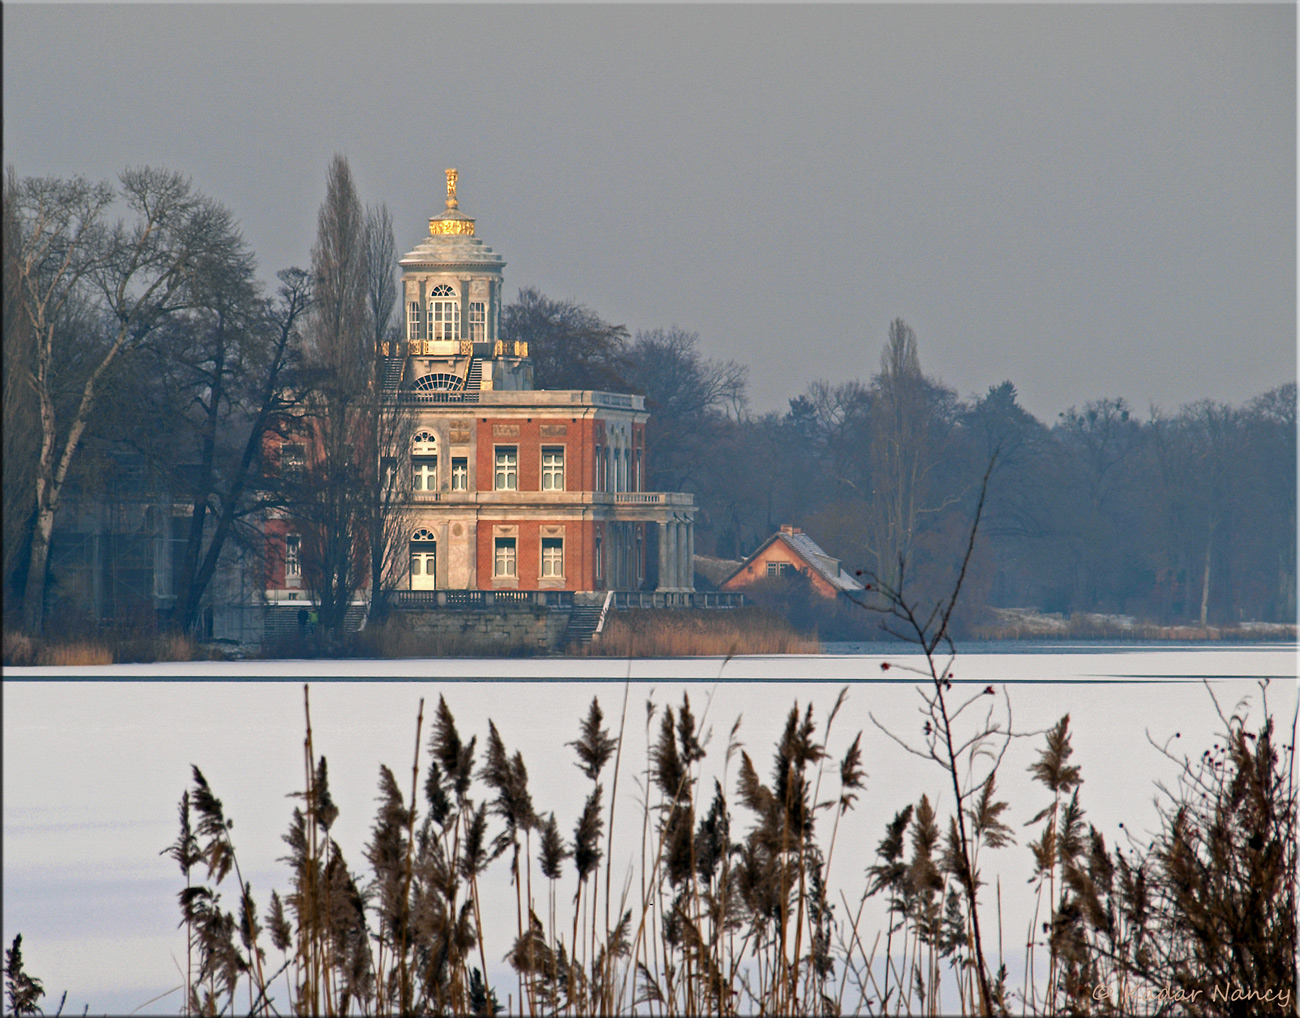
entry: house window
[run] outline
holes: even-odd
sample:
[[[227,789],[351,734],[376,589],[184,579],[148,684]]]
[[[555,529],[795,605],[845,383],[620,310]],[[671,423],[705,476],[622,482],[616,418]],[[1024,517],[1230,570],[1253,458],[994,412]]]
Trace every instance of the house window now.
[[[500,446],[495,449],[495,490],[518,490],[518,459],[516,446]]]
[[[517,576],[516,563],[516,538],[499,537],[495,539],[494,577],[513,577]]]
[[[769,577],[778,577],[793,572],[795,568],[792,563],[784,562],[768,562],[766,565],[766,572]]]
[[[306,461],[305,446],[299,443],[292,443],[281,446],[281,464],[282,472],[285,477],[294,477],[299,476],[303,473]]]
[[[564,447],[542,447],[542,482],[541,487],[543,491],[563,491],[565,486],[564,479]]]
[[[470,302],[468,307],[469,323],[469,337],[471,341],[480,342],[485,341],[485,302]]]
[[[594,551],[594,557],[595,573],[597,577],[603,577],[602,544],[602,536],[598,533],[595,538]]]
[[[603,492],[604,488],[602,481],[602,466],[603,462],[602,453],[602,446],[598,444],[595,447],[595,476],[594,480],[595,490]]]
[[[431,530],[420,528],[413,533],[409,544],[410,560],[410,590],[436,589],[436,536]]]
[[[563,538],[542,538],[541,546],[542,578],[563,578]]]
[[[286,581],[295,581],[301,578],[301,537],[297,535],[287,535],[285,539],[285,575]]]
[[[414,435],[412,442],[412,488],[416,491],[437,491],[437,440],[435,435],[427,430],[421,430]]]
[[[459,340],[459,303],[452,288],[444,283],[433,289],[429,305],[430,322],[432,330],[431,338],[435,341],[450,340]]]
[[[468,491],[468,458],[453,458],[451,469],[451,491]]]
[[[413,457],[412,462],[413,484],[413,491],[437,491],[437,457]]]
[[[398,486],[398,460],[394,457],[389,456],[380,458],[380,480],[382,492],[386,494]]]
[[[415,340],[423,339],[421,324],[422,326],[419,301],[410,301],[408,305],[408,340]]]
[[[633,490],[638,491],[644,490],[642,486],[642,450],[638,447],[635,451],[635,485]]]

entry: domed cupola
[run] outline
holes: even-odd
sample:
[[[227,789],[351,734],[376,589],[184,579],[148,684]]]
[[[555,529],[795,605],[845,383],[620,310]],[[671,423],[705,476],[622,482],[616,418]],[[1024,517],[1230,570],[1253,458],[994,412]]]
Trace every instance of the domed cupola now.
[[[460,210],[457,195],[458,171],[449,168],[446,172],[446,201],[444,211],[429,219],[429,237],[401,258],[406,356],[412,359],[405,376],[413,388],[424,379],[460,378],[462,391],[469,395],[480,383],[472,362],[482,361],[482,388],[526,388],[531,386],[531,364],[519,364],[528,358],[522,344],[503,344],[499,336],[504,259],[475,235],[475,220]]]
[[[475,219],[460,211],[457,195],[458,173],[454,168],[446,171],[447,186],[446,206],[441,213],[429,219],[429,238],[405,255],[399,262],[405,271],[413,270],[492,273],[499,278],[505,262],[501,256],[475,236]]]

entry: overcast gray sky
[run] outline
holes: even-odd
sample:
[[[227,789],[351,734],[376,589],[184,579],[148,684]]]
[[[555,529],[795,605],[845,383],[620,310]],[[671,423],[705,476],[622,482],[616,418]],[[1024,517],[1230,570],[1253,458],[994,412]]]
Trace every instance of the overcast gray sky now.
[[[477,218],[479,235],[507,258],[508,293],[525,284],[580,301],[633,330],[676,324],[699,332],[707,354],[748,364],[755,409],[781,409],[813,379],[866,379],[876,370],[889,319],[902,316],[917,330],[923,367],[967,396],[1011,378],[1028,409],[1050,423],[1063,408],[1103,396],[1126,396],[1139,412],[1205,397],[1238,402],[1296,376],[1296,13],[1294,5],[1016,6],[58,6],[4,5],[4,157],[20,174],[112,176],[129,164],[176,168],[235,210],[267,276],[289,264],[307,265],[329,156],[347,155],[365,201],[388,203],[403,252],[416,244],[444,200],[443,168],[459,168],[461,208]]]

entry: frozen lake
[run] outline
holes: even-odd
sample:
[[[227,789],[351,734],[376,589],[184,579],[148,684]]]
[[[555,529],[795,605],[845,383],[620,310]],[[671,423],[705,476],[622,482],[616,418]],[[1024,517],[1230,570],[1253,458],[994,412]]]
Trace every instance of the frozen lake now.
[[[45,981],[47,1010],[68,990],[67,1012],[126,1013],[181,985],[185,954],[176,896],[184,882],[173,860],[159,855],[175,838],[176,805],[196,763],[224,803],[242,869],[263,912],[272,889],[289,889],[281,839],[302,781],[303,682],[310,682],[315,749],[329,759],[332,794],[341,812],[333,832],[354,871],[364,868],[381,762],[409,782],[419,701],[425,699],[424,745],[439,694],[444,695],[464,738],[477,734],[481,748],[492,718],[510,752],[522,751],[536,810],[554,813],[567,836],[589,791],[568,747],[594,695],[615,733],[627,694],[624,760],[618,791],[614,852],[616,886],[639,844],[642,794],[636,777],[646,764],[646,701],[677,707],[688,693],[695,716],[713,733],[701,788],[723,775],[723,754],[732,725],[766,781],[773,747],[791,705],[812,703],[821,723],[844,685],[849,696],[831,732],[828,751],[837,760],[861,729],[867,789],[840,827],[831,877],[855,903],[887,820],[925,792],[945,818],[953,805],[943,771],[903,752],[868,716],[902,738],[920,735],[914,655],[872,646],[867,654],[662,660],[570,659],[203,663],[77,669],[9,669],[4,684],[4,946],[21,931],[28,970]],[[1040,732],[1069,711],[1086,817],[1112,842],[1122,821],[1132,830],[1153,829],[1153,781],[1175,771],[1148,739],[1197,757],[1221,729],[1206,682],[1227,711],[1245,697],[1261,719],[1259,681],[1268,679],[1269,708],[1289,729],[1297,698],[1295,647],[1274,645],[1086,645],[974,647],[953,666],[958,694],[994,684],[999,711],[1009,701],[1014,731]],[[1012,741],[998,783],[1018,840],[983,863],[1003,884],[1007,965],[1016,966],[1028,923],[1029,821],[1047,795],[1025,772],[1043,743],[1039,736]],[[505,955],[513,935],[514,896],[503,859],[490,866],[484,892],[485,912],[510,917],[497,935],[486,915],[488,963]],[[735,760],[727,773],[735,837],[743,837],[750,817],[734,799]],[[177,1012],[179,990],[145,1007],[148,1012]],[[222,901],[230,908],[237,893],[227,886]]]

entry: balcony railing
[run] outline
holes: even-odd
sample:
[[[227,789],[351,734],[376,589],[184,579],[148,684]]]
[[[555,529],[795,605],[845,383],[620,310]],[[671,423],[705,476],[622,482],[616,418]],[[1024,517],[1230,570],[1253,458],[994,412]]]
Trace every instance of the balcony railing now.
[[[445,590],[399,590],[392,593],[394,607],[401,609],[432,610],[506,610],[544,607],[565,609],[573,607],[573,591],[537,591],[503,590],[494,591],[449,589]]]
[[[618,610],[681,608],[704,609],[730,609],[742,607],[745,603],[743,594],[736,592],[704,591],[684,592],[658,591],[617,591],[614,595],[613,607]]]
[[[686,506],[693,505],[693,497],[692,493],[676,492],[616,492],[604,494],[612,494],[614,505],[675,505]]]

